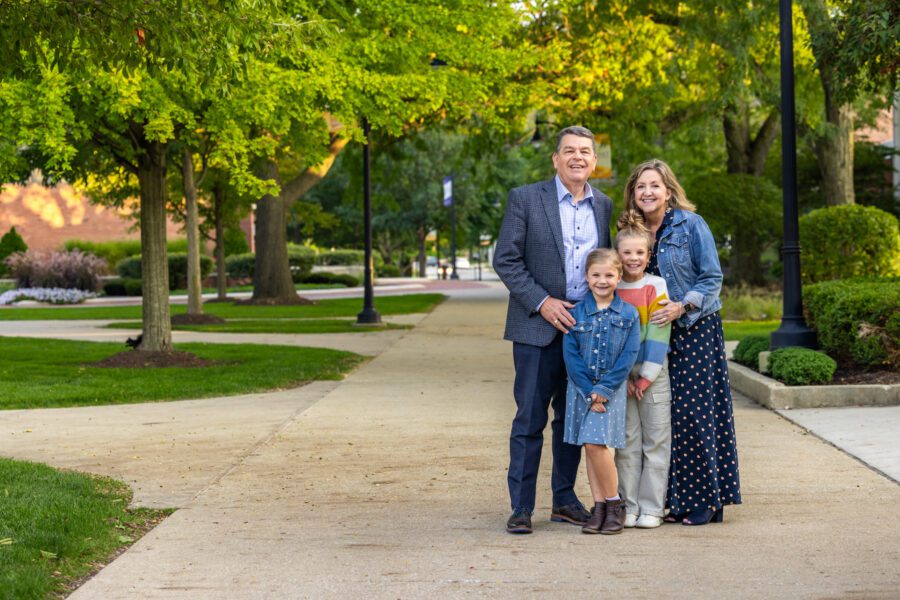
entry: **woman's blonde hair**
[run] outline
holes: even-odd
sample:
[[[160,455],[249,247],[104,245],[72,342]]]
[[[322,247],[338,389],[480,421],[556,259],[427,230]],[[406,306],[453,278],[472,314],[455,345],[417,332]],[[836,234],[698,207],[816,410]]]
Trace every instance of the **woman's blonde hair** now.
[[[590,252],[586,258],[584,271],[586,275],[591,266],[595,264],[609,264],[617,269],[620,277],[623,275],[623,264],[616,251],[608,248],[599,248]]]
[[[620,218],[617,225],[618,231],[614,240],[614,247],[618,252],[620,242],[629,238],[638,238],[646,242],[648,253],[652,252],[655,242],[653,236],[643,223],[635,222],[632,215],[630,217],[626,211]]]
[[[624,218],[630,223],[637,223],[644,224],[644,215],[636,205],[634,198],[634,192],[637,180],[646,170],[654,169],[660,176],[669,193],[666,205],[670,208],[677,208],[693,212],[697,209],[695,205],[688,200],[684,191],[671,168],[664,161],[657,159],[651,159],[636,166],[629,178],[624,190],[625,210],[620,222]]]

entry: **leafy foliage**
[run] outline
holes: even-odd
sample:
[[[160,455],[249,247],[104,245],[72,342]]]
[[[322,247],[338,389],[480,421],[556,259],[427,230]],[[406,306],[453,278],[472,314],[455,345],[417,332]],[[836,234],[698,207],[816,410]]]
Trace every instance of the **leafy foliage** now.
[[[813,385],[826,383],[831,380],[837,367],[837,363],[826,354],[805,348],[795,347],[787,347],[773,351],[769,356],[769,365],[772,376],[776,379],[788,385]]]
[[[806,322],[817,332],[819,345],[842,365],[851,366],[873,367],[888,366],[894,369],[900,369],[900,328],[897,316],[900,312],[900,277],[878,279],[830,281],[804,286],[803,291]]]
[[[805,283],[870,276],[887,276],[900,274],[900,234],[897,217],[873,207],[853,205],[843,205],[815,210],[800,218],[799,225],[801,246],[804,251],[802,262],[802,276]]]
[[[140,256],[141,252],[140,240],[118,240],[99,242],[95,242],[84,240],[73,239],[64,241],[63,246],[65,250],[80,250],[94,255],[105,260],[108,266],[108,272],[115,273],[115,265],[123,259],[132,256]],[[188,247],[185,239],[167,241],[167,253],[185,253]]]
[[[769,335],[750,335],[743,338],[736,347],[733,353],[734,360],[738,363],[756,370],[759,368],[759,353],[769,349],[770,339]]]
[[[187,255],[183,253],[173,253],[168,255],[169,289],[185,289],[187,280]],[[120,277],[126,280],[141,280],[142,270],[142,259],[141,255],[129,257],[118,262],[116,266],[116,270]],[[207,256],[200,256],[201,277],[207,277],[212,269],[213,263],[211,258]]]
[[[17,252],[24,252],[28,250],[27,245],[14,226],[9,231],[0,238],[0,276],[5,276],[8,272],[6,261],[7,257]]]

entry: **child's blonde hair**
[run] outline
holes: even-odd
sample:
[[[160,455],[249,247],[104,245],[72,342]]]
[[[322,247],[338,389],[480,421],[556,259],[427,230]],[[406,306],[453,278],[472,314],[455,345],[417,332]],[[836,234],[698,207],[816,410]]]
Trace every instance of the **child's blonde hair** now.
[[[585,262],[585,276],[593,264],[600,264],[604,265],[608,264],[616,268],[620,277],[623,275],[623,264],[616,251],[608,248],[599,248],[590,252],[587,256]]]
[[[619,219],[617,224],[618,230],[614,242],[614,248],[618,251],[620,243],[625,239],[632,238],[638,238],[646,242],[648,253],[652,252],[655,241],[651,233],[642,222],[639,222],[634,219],[634,214],[626,211],[622,215]]]

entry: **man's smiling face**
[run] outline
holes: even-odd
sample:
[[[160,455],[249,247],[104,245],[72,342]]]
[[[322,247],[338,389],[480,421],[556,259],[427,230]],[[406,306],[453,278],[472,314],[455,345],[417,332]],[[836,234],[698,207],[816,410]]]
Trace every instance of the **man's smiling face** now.
[[[577,186],[583,186],[588,180],[596,165],[597,158],[594,149],[594,143],[592,139],[572,134],[563,136],[558,151],[553,154],[553,163],[562,182],[566,187]]]

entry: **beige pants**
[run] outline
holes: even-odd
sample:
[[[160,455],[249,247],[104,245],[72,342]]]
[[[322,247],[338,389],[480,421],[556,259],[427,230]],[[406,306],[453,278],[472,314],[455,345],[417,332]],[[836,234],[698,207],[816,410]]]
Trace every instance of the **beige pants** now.
[[[660,517],[664,516],[664,509],[671,449],[671,392],[667,365],[664,365],[658,376],[644,394],[642,400],[638,401],[633,397],[627,397],[626,414],[626,446],[616,452],[615,461],[618,472],[620,496],[624,499],[627,513],[637,515],[642,514]]]

